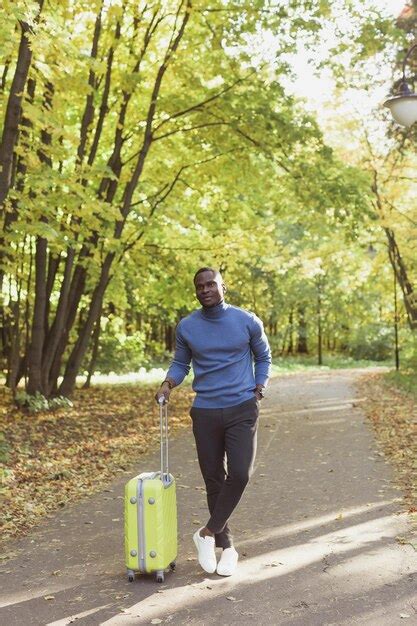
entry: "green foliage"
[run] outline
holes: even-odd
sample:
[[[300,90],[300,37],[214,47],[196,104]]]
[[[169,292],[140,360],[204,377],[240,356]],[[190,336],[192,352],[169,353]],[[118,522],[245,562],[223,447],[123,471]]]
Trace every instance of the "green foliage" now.
[[[189,11],[184,1],[149,4],[78,1],[71,3],[44,4],[41,18],[30,33],[33,56],[24,93],[19,139],[14,149],[15,177],[6,202],[7,215],[14,217],[3,232],[2,255],[4,315],[9,324],[4,335],[13,338],[20,352],[15,366],[28,361],[35,300],[36,258],[46,240],[44,294],[49,304],[38,326],[47,329],[41,358],[52,345],[56,352],[53,331],[67,271],[72,287],[58,344],[66,346],[51,377],[66,373],[66,364],[82,344],[81,369],[88,369],[92,357],[93,311],[101,311],[101,332],[96,369],[102,372],[128,372],[167,358],[177,321],[196,306],[191,278],[200,265],[220,266],[227,282],[229,302],[255,311],[264,321],[276,356],[297,350],[297,336],[305,332],[309,352],[314,358],[317,348],[318,298],[326,353],[338,351],[360,358],[384,359],[388,353],[392,323],[391,285],[385,256],[381,252],[373,264],[364,254],[370,239],[377,235],[371,170],[328,145],[314,117],[284,87],[291,69],[286,54],[295,51],[299,41],[311,50],[339,11],[327,0],[290,1],[279,7],[262,0],[229,2],[195,3]],[[397,31],[371,9],[358,11],[353,3],[342,3],[341,16],[351,19],[352,29],[341,37],[341,47],[356,47],[357,58],[363,59],[380,50],[386,35],[394,42]],[[4,87],[0,95],[0,114],[5,115],[18,53],[22,14],[32,25],[38,4],[34,2],[5,4],[0,30],[4,44],[0,56]],[[266,35],[278,49],[272,63],[264,63]],[[412,257],[412,237],[403,224],[398,235]],[[28,406],[42,407],[44,393],[27,400]],[[11,341],[3,347],[4,366],[10,365]],[[344,135],[351,133],[348,121],[343,120]],[[171,46],[184,24],[176,50]],[[404,203],[413,206],[411,190]],[[79,342],[84,330],[90,342]],[[299,329],[302,310],[304,329]]]
[[[15,399],[17,406],[24,409],[29,413],[35,413],[55,410],[61,408],[69,408],[73,406],[72,402],[67,398],[63,396],[56,396],[48,399],[39,392],[31,395],[22,390],[17,392]]]
[[[410,368],[404,371],[391,371],[385,375],[386,380],[390,383],[400,388],[413,395],[417,400],[417,389],[416,368]]]
[[[393,330],[385,327],[379,328],[372,324],[368,325],[361,325],[349,339],[349,352],[354,360],[367,359],[377,361],[384,361],[392,357],[393,349]]]
[[[5,432],[0,431],[0,463],[3,463],[2,464],[7,462],[9,457],[10,445],[6,439],[4,433]],[[7,470],[2,470],[0,475],[4,478],[6,478],[7,474],[6,475]]]
[[[62,396],[55,396],[53,397],[48,399],[48,404],[49,410],[53,410],[61,408],[69,408],[73,406],[73,402],[66,397]]]
[[[286,358],[274,358],[272,365],[272,375],[277,375],[308,370],[323,370],[365,367],[386,366],[386,362],[375,361],[366,359],[361,360],[357,360],[351,357],[337,354],[325,354],[323,365],[318,365],[316,355],[305,356],[305,355],[285,357]]]
[[[34,413],[42,411],[47,411],[49,407],[48,401],[39,391],[32,395],[27,394],[25,391],[18,391],[15,397],[15,401],[18,407],[27,409],[29,413]]]
[[[97,361],[96,370],[104,374],[114,372],[118,374],[127,373],[137,370],[141,367],[145,367],[151,364],[151,359],[154,355],[150,354],[146,345],[144,333],[139,331],[127,336],[122,332],[117,332],[113,335],[106,331],[103,335],[100,344],[100,350]]]

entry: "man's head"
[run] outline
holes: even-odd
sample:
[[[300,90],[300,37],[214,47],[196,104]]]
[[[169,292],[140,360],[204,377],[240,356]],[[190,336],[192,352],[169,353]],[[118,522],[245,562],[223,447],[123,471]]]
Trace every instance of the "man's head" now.
[[[226,287],[219,271],[213,268],[207,267],[203,267],[197,271],[194,277],[194,282],[197,298],[204,307],[213,307],[219,304],[224,299],[224,295],[226,291]]]

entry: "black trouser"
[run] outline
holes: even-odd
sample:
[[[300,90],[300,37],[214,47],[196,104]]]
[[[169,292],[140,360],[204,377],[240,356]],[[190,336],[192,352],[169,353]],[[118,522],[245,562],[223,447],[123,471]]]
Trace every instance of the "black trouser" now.
[[[221,409],[207,409],[192,407],[190,413],[193,423],[193,431],[195,438],[199,463],[206,487],[208,506],[211,516],[206,526],[215,536],[216,546],[226,548],[233,545],[233,538],[227,523],[240,499],[252,473],[256,451],[259,410],[258,401],[254,398],[235,406]],[[227,457],[227,476],[226,474],[225,453]]]

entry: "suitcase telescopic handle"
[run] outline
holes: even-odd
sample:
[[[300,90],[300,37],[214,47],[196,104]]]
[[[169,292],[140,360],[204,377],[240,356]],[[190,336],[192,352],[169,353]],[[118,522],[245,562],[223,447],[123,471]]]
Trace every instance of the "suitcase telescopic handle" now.
[[[164,482],[164,473],[166,473],[166,481],[169,482],[169,467],[168,444],[168,411],[167,404],[164,397],[160,397],[158,403],[159,401],[160,415],[160,450],[161,472],[160,474],[162,482]]]

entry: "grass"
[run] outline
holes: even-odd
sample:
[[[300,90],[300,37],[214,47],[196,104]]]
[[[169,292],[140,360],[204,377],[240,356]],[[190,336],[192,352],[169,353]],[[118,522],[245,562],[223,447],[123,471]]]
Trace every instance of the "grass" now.
[[[385,361],[357,360],[350,357],[346,357],[338,355],[325,355],[323,358],[323,365],[317,363],[317,355],[307,356],[281,357],[273,358],[272,371],[272,375],[278,375],[301,371],[314,370],[325,370],[351,368],[384,367],[389,367],[393,365],[389,362]]]
[[[417,374],[416,369],[410,368],[403,371],[391,371],[387,373],[384,377],[386,381],[389,385],[397,387],[405,391],[417,399]]]

